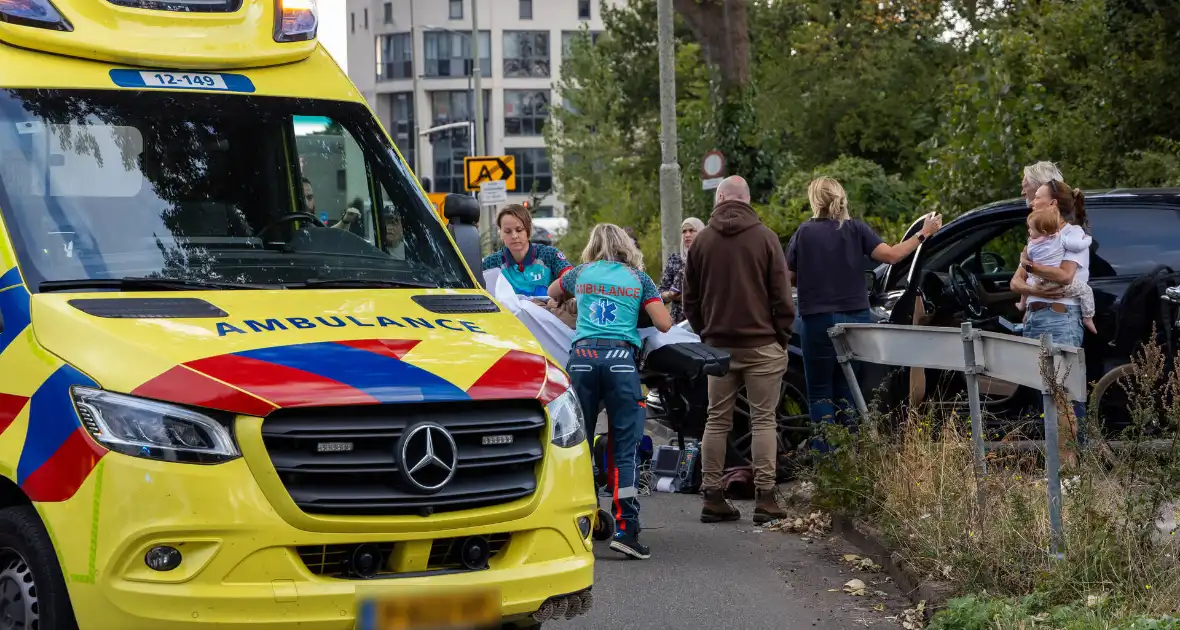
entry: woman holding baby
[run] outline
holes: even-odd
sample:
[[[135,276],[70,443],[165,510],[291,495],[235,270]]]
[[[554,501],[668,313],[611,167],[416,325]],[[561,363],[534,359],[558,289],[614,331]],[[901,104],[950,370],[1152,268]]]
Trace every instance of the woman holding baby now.
[[[1083,345],[1083,326],[1093,331],[1092,319],[1094,312],[1093,294],[1088,285],[1090,270],[1090,235],[1085,213],[1083,192],[1053,178],[1037,188],[1030,204],[1032,209],[1028,219],[1030,242],[1021,255],[1021,265],[1011,281],[1011,289],[1022,295],[1021,305],[1025,311],[1023,337],[1036,338],[1047,333],[1053,343],[1078,347]],[[1063,435],[1076,435],[1080,443],[1083,437],[1069,418],[1062,418]],[[1074,401],[1073,410],[1080,423],[1084,417],[1084,404]]]

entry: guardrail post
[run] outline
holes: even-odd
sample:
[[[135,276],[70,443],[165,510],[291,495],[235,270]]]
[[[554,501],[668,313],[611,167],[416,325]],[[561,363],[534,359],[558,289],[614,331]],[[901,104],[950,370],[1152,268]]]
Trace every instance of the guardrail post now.
[[[868,412],[867,405],[860,388],[858,380],[851,364],[853,357],[852,351],[844,337],[845,331],[842,326],[838,325],[829,329],[829,335],[837,352],[837,358],[850,389],[855,405],[862,418],[867,418]]]
[[[1052,389],[1054,384],[1045,382],[1042,387],[1042,395],[1044,414],[1045,450],[1045,463],[1047,478],[1050,524],[1051,529],[1050,552],[1055,558],[1062,559],[1063,555],[1060,550],[1063,542],[1061,485],[1059,476],[1060,460],[1058,437],[1058,416]],[[1050,365],[1049,374],[1056,374],[1056,349],[1050,340],[1048,333],[1041,335],[1042,361],[1049,361]]]
[[[977,480],[982,486],[982,479],[987,473],[985,454],[978,374],[981,370],[976,361],[974,344],[975,340],[975,334],[970,322],[964,322],[961,328],[964,347],[964,373],[966,384],[971,422],[973,447]]]

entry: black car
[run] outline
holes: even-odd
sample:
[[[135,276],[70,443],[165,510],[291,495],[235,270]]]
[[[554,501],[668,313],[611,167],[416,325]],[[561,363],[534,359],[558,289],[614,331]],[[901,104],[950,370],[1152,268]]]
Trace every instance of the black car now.
[[[879,321],[911,325],[958,326],[969,319],[979,328],[1000,332],[1013,332],[1006,324],[1021,322],[1022,314],[1016,307],[1019,295],[1008,289],[1028,237],[1025,223],[1029,210],[1022,197],[990,204],[959,216],[919,247],[915,254],[895,265],[880,265],[870,273],[872,310]],[[1180,271],[1180,189],[1120,189],[1104,191],[1086,191],[1086,211],[1093,238],[1090,256],[1090,285],[1095,292],[1097,334],[1085,333],[1084,341],[1087,381],[1092,385],[1113,368],[1128,362],[1129,357],[1112,344],[1118,322],[1119,303],[1131,282],[1163,265]],[[1002,419],[1040,413],[1039,392],[1005,383],[985,383],[984,410]],[[886,404],[898,404],[908,396],[909,380],[907,371],[866,365],[865,393],[886,382]],[[950,401],[963,392],[963,379],[960,374],[926,372],[926,400]],[[1126,424],[1125,414],[1109,413],[1104,404],[1107,433],[1113,433]],[[916,322],[914,313],[920,299],[922,319]],[[911,226],[907,237],[920,229],[920,220]]]
[[[1019,297],[1008,287],[1028,238],[1026,220],[1029,210],[1022,197],[989,204],[957,217],[917,249],[914,254],[893,266],[866,261],[866,284],[869,289],[871,309],[878,322],[956,327],[969,319],[979,329],[1016,334],[1004,324],[1019,324],[1023,314],[1015,307]],[[1092,233],[1090,285],[1095,292],[1097,335],[1084,333],[1087,380],[1092,385],[1112,370],[1129,362],[1128,352],[1112,346],[1121,300],[1131,282],[1163,265],[1180,271],[1180,189],[1162,189],[1086,191],[1086,209]],[[649,417],[699,440],[704,426],[707,397],[704,376],[686,383],[654,374],[647,376]],[[1026,434],[1035,435],[1040,423],[1040,393],[1021,386],[983,379],[981,397],[991,436],[1018,425]],[[779,455],[791,450],[808,432],[806,391],[799,337],[795,330],[788,349],[790,357],[778,411]],[[860,382],[866,401],[876,401],[882,410],[893,410],[909,402],[910,378],[909,369],[865,364]],[[965,405],[965,382],[960,373],[926,371],[924,400]],[[738,396],[727,465],[749,464],[751,436],[744,390]],[[1124,402],[1115,396],[1101,405],[1107,435],[1113,435],[1128,424]],[[915,307],[921,300],[924,317],[915,322]],[[909,228],[906,238],[920,230],[920,219]]]

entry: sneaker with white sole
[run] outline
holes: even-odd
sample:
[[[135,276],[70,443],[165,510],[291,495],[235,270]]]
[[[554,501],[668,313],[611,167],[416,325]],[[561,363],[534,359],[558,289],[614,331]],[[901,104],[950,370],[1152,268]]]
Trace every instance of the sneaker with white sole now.
[[[627,532],[619,531],[615,535],[609,546],[612,550],[637,559],[649,559],[651,555],[649,547],[639,542],[637,536]]]

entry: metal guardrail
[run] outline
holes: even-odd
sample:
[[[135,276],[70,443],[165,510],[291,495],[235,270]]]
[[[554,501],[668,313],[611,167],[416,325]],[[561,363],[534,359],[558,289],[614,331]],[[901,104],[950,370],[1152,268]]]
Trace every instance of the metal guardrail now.
[[[1058,440],[1058,412],[1052,398],[1051,390],[1042,377],[1042,356],[1053,361],[1053,370],[1071,401],[1086,401],[1085,360],[1082,348],[1053,344],[1046,333],[1039,340],[976,330],[968,323],[964,323],[961,328],[911,326],[884,324],[839,324],[829,329],[843,372],[852,392],[855,403],[862,416],[869,412],[851,363],[856,361],[887,365],[961,372],[965,376],[969,404],[976,474],[981,478],[987,474],[979,382],[980,376],[1025,386],[1041,391],[1044,410],[1046,467],[1053,554],[1058,555],[1063,538],[1061,516],[1060,454]]]

